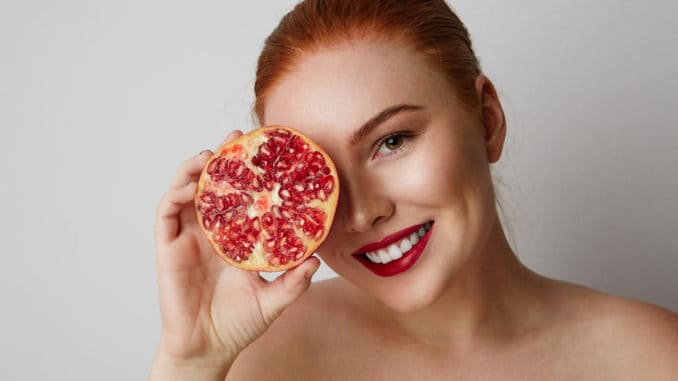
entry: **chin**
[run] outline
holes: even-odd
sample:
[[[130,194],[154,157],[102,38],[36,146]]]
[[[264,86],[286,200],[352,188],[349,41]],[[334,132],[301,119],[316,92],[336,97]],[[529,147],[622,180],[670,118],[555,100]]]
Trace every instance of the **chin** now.
[[[435,303],[441,295],[444,289],[443,282],[438,282],[433,280],[429,271],[429,275],[424,277],[417,277],[413,276],[410,281],[403,279],[398,285],[389,287],[382,290],[377,290],[376,298],[393,311],[401,313],[411,313],[425,309]],[[413,273],[408,275],[417,275]]]

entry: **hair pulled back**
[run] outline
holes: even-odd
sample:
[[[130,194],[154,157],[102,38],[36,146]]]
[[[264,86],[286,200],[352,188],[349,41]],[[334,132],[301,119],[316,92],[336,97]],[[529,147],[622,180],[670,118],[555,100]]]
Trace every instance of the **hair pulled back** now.
[[[474,110],[478,104],[475,94],[475,79],[481,72],[479,62],[473,50],[469,34],[465,26],[444,0],[306,0],[299,3],[281,19],[280,23],[267,38],[258,60],[254,88],[255,94],[254,117],[262,124],[268,91],[291,69],[304,53],[335,45],[355,38],[370,37],[403,43],[422,55],[431,66],[444,74],[462,105]]]

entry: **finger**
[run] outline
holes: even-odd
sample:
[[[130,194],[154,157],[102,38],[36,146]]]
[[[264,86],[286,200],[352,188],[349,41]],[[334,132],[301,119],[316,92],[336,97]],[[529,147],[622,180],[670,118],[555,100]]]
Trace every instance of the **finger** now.
[[[242,131],[238,130],[234,130],[228,134],[220,144],[219,146],[221,146],[243,135]]]
[[[261,311],[265,322],[269,326],[282,312],[285,308],[296,300],[307,290],[310,285],[312,276],[316,272],[320,265],[319,259],[315,257],[310,257],[301,264],[293,269],[287,271],[272,282],[266,285],[260,292],[258,296],[261,307]]]
[[[208,159],[213,153],[209,150],[204,150],[199,154],[183,162],[180,166],[171,184],[171,188],[182,187],[192,181],[196,181]]]
[[[156,239],[160,242],[168,242],[175,238],[179,232],[179,214],[186,204],[193,201],[194,196],[197,186],[197,182],[192,182],[182,187],[174,188],[167,192],[158,205],[156,221]]]

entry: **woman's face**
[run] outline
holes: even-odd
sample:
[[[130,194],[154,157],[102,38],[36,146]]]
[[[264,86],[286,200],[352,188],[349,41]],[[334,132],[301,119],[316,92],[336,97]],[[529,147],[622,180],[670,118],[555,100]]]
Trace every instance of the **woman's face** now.
[[[479,116],[470,114],[461,107],[441,74],[429,68],[420,57],[402,46],[368,41],[361,41],[307,54],[269,93],[263,118],[264,124],[289,126],[303,132],[324,148],[336,164],[340,179],[340,201],[330,233],[318,252],[324,261],[340,275],[397,311],[412,311],[424,307],[436,299],[461,266],[469,260],[486,239],[496,216],[483,124]]]

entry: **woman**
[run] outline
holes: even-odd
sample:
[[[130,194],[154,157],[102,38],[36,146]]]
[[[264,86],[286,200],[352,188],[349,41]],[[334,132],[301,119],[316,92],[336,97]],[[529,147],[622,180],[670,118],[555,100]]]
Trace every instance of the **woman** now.
[[[288,13],[268,39],[257,68],[255,113],[261,125],[286,125],[298,129],[323,146],[336,163],[342,183],[340,202],[331,232],[317,253],[341,277],[309,285],[320,262],[314,257],[269,283],[256,275],[227,266],[216,256],[198,228],[192,203],[197,177],[211,152],[204,152],[181,165],[171,189],[159,204],[156,232],[158,278],[163,329],[151,374],[152,379],[231,380],[275,380],[624,379],[678,379],[678,319],[674,313],[651,305],[603,294],[584,287],[543,277],[522,265],[509,245],[497,215],[490,166],[500,159],[506,134],[504,113],[491,81],[482,73],[463,24],[443,1],[307,0]],[[425,248],[418,257],[391,266],[356,255],[392,244],[407,248],[408,230],[425,229]]]

